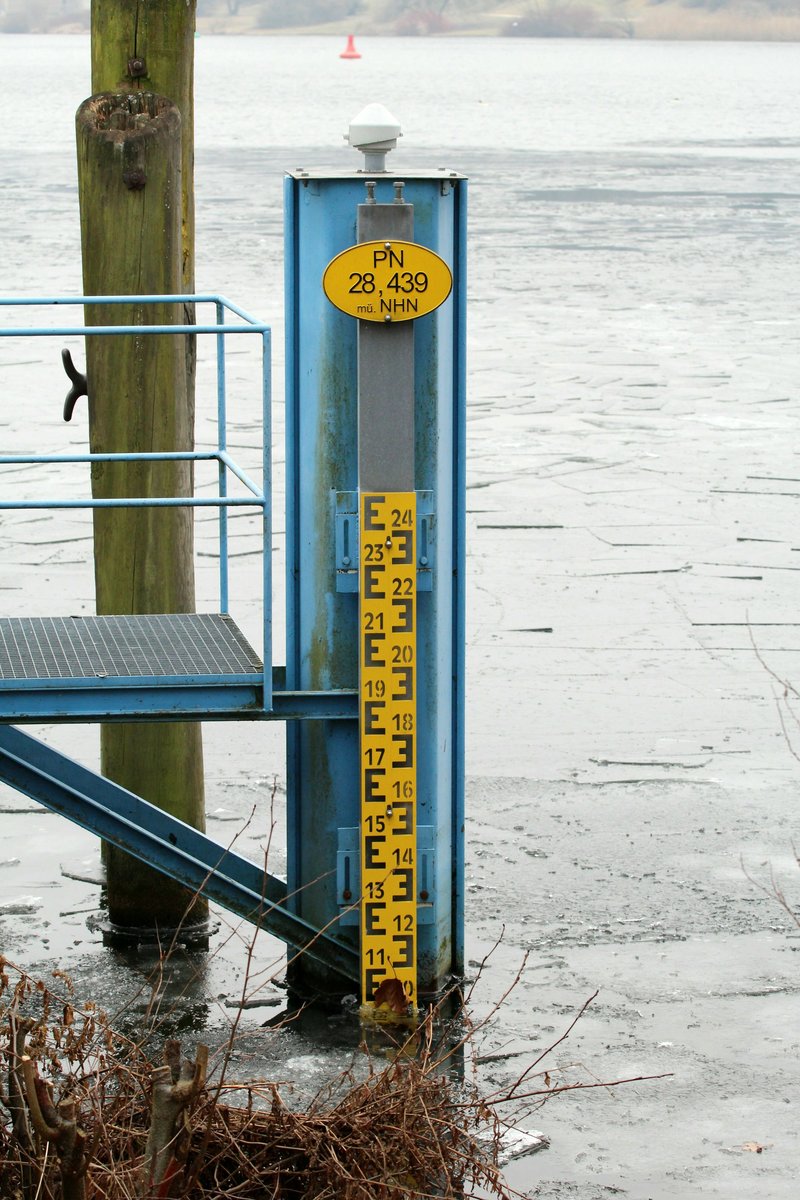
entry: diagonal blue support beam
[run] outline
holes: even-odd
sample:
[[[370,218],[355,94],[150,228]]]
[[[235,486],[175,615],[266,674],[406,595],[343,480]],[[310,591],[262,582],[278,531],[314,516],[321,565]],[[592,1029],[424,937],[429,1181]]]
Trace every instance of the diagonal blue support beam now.
[[[245,858],[219,845],[203,834],[13,726],[0,724],[0,780],[155,868],[264,929],[351,982],[359,978],[358,951],[314,927],[285,908],[286,885]]]

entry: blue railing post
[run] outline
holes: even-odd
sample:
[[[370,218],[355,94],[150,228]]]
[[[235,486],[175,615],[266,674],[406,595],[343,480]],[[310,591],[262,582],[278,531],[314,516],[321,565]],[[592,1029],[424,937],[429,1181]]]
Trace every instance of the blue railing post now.
[[[223,331],[216,334],[217,370],[217,443],[220,454],[227,449],[226,381],[225,338]],[[228,538],[228,515],[226,506],[222,503],[219,508],[220,576],[220,612],[226,615],[229,611]],[[224,461],[220,458],[218,464],[218,485],[219,495],[223,498],[227,496],[227,473]],[[224,305],[218,301],[216,305],[217,325],[222,326],[225,320]]]
[[[271,503],[264,502],[261,512],[262,540],[262,568],[263,620],[264,710],[272,708],[272,554],[273,527]],[[272,494],[272,420],[271,333],[266,329],[262,337],[262,494],[268,499]]]

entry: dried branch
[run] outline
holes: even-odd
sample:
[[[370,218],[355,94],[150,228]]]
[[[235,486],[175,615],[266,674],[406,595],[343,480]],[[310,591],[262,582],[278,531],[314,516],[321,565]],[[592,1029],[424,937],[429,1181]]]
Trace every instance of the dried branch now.
[[[152,1112],[150,1128],[141,1174],[143,1194],[159,1197],[169,1197],[185,1158],[185,1147],[190,1131],[184,1119],[186,1108],[198,1098],[205,1085],[208,1054],[207,1046],[198,1046],[196,1061],[181,1060],[180,1043],[170,1038],[164,1048],[165,1064],[152,1070]]]
[[[24,1085],[21,1081],[20,1076],[25,1049],[25,1039],[36,1023],[31,1018],[18,1016],[16,998],[9,1010],[8,1096],[7,1104],[12,1120],[12,1130],[14,1138],[26,1152],[32,1152],[34,1147],[24,1097]]]
[[[57,1122],[57,1114],[52,1104],[52,1100],[45,1084],[39,1077],[33,1060],[28,1055],[22,1055],[21,1066],[24,1081],[25,1095],[32,1123],[36,1131],[43,1140],[55,1142],[58,1138],[59,1130]]]
[[[25,1095],[34,1129],[44,1141],[55,1145],[60,1167],[63,1200],[86,1200],[86,1174],[89,1161],[85,1151],[86,1135],[78,1123],[77,1107],[73,1099],[64,1099],[55,1108],[48,1085],[38,1075],[34,1061],[27,1055],[23,1055],[21,1061],[25,1090]]]
[[[86,1183],[85,1168],[91,1158],[93,1199],[202,1200],[280,1200],[301,1196],[324,1200],[458,1200],[477,1191],[496,1200],[514,1200],[518,1196],[499,1169],[505,1132],[518,1123],[527,1102],[533,1108],[561,1092],[639,1082],[664,1076],[552,1085],[542,1060],[568,1037],[594,997],[587,1000],[562,1035],[523,1069],[513,1084],[486,1097],[475,1076],[464,1078],[463,1061],[525,973],[524,958],[512,984],[478,1022],[471,1018],[457,987],[412,1028],[375,1026],[370,1036],[376,1054],[361,1054],[302,1111],[289,1109],[276,1082],[231,1083],[225,1077],[240,1017],[233,1019],[213,1088],[206,1088],[208,1050],[198,1046],[194,1061],[182,1057],[179,1041],[166,1040],[161,1065],[153,1066],[140,1045],[118,1035],[101,1012],[33,982],[18,969],[23,994],[41,1007],[42,1016],[34,1022],[25,1072],[32,1116],[45,1153],[31,1158],[41,1190],[36,1200],[85,1200],[66,1188],[68,1177]],[[20,1191],[22,1153],[9,1154],[0,1124],[0,1197]],[[34,1056],[51,1075],[63,1097],[59,1104],[35,1068]],[[250,956],[241,998],[249,993],[256,932],[248,940]],[[543,1071],[544,1082],[531,1076]],[[11,989],[7,977],[0,990]]]
[[[776,901],[796,926],[800,929],[800,911],[796,910],[788,899],[781,885],[775,876],[774,867],[770,864],[770,887],[766,886],[754,877],[745,866],[743,857],[740,857],[741,868],[747,880],[767,897]],[[792,843],[792,848],[796,863],[800,866],[800,861],[796,847]]]

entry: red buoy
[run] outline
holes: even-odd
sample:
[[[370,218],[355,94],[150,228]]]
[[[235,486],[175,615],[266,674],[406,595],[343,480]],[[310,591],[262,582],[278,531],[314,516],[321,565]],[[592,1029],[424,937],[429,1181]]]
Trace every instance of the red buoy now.
[[[345,50],[340,54],[340,58],[345,59],[359,59],[361,55],[354,46],[354,35],[348,35],[348,36],[347,44]]]

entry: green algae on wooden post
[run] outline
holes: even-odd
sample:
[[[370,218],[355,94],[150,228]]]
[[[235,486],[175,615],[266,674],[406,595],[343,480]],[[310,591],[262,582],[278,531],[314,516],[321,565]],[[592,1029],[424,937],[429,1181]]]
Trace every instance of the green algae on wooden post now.
[[[177,107],[166,97],[141,92],[95,95],[81,106],[76,118],[84,287],[86,294],[168,294],[182,291],[181,119]],[[87,337],[91,451],[98,452],[191,450],[193,446],[193,408],[184,335]],[[101,614],[193,611],[194,606],[193,519],[190,508],[95,510],[95,571],[97,611]],[[102,733],[102,770],[110,778],[198,828],[205,827],[201,737],[199,724],[138,724],[106,725]],[[110,846],[107,855],[109,915],[117,925],[174,927],[181,919],[190,896],[184,888]],[[93,463],[92,488],[95,498],[130,496],[191,496],[193,488],[192,466],[186,462]],[[86,313],[88,324],[183,324],[182,304],[145,305],[92,305]],[[204,901],[193,909],[192,922],[205,916]]]

